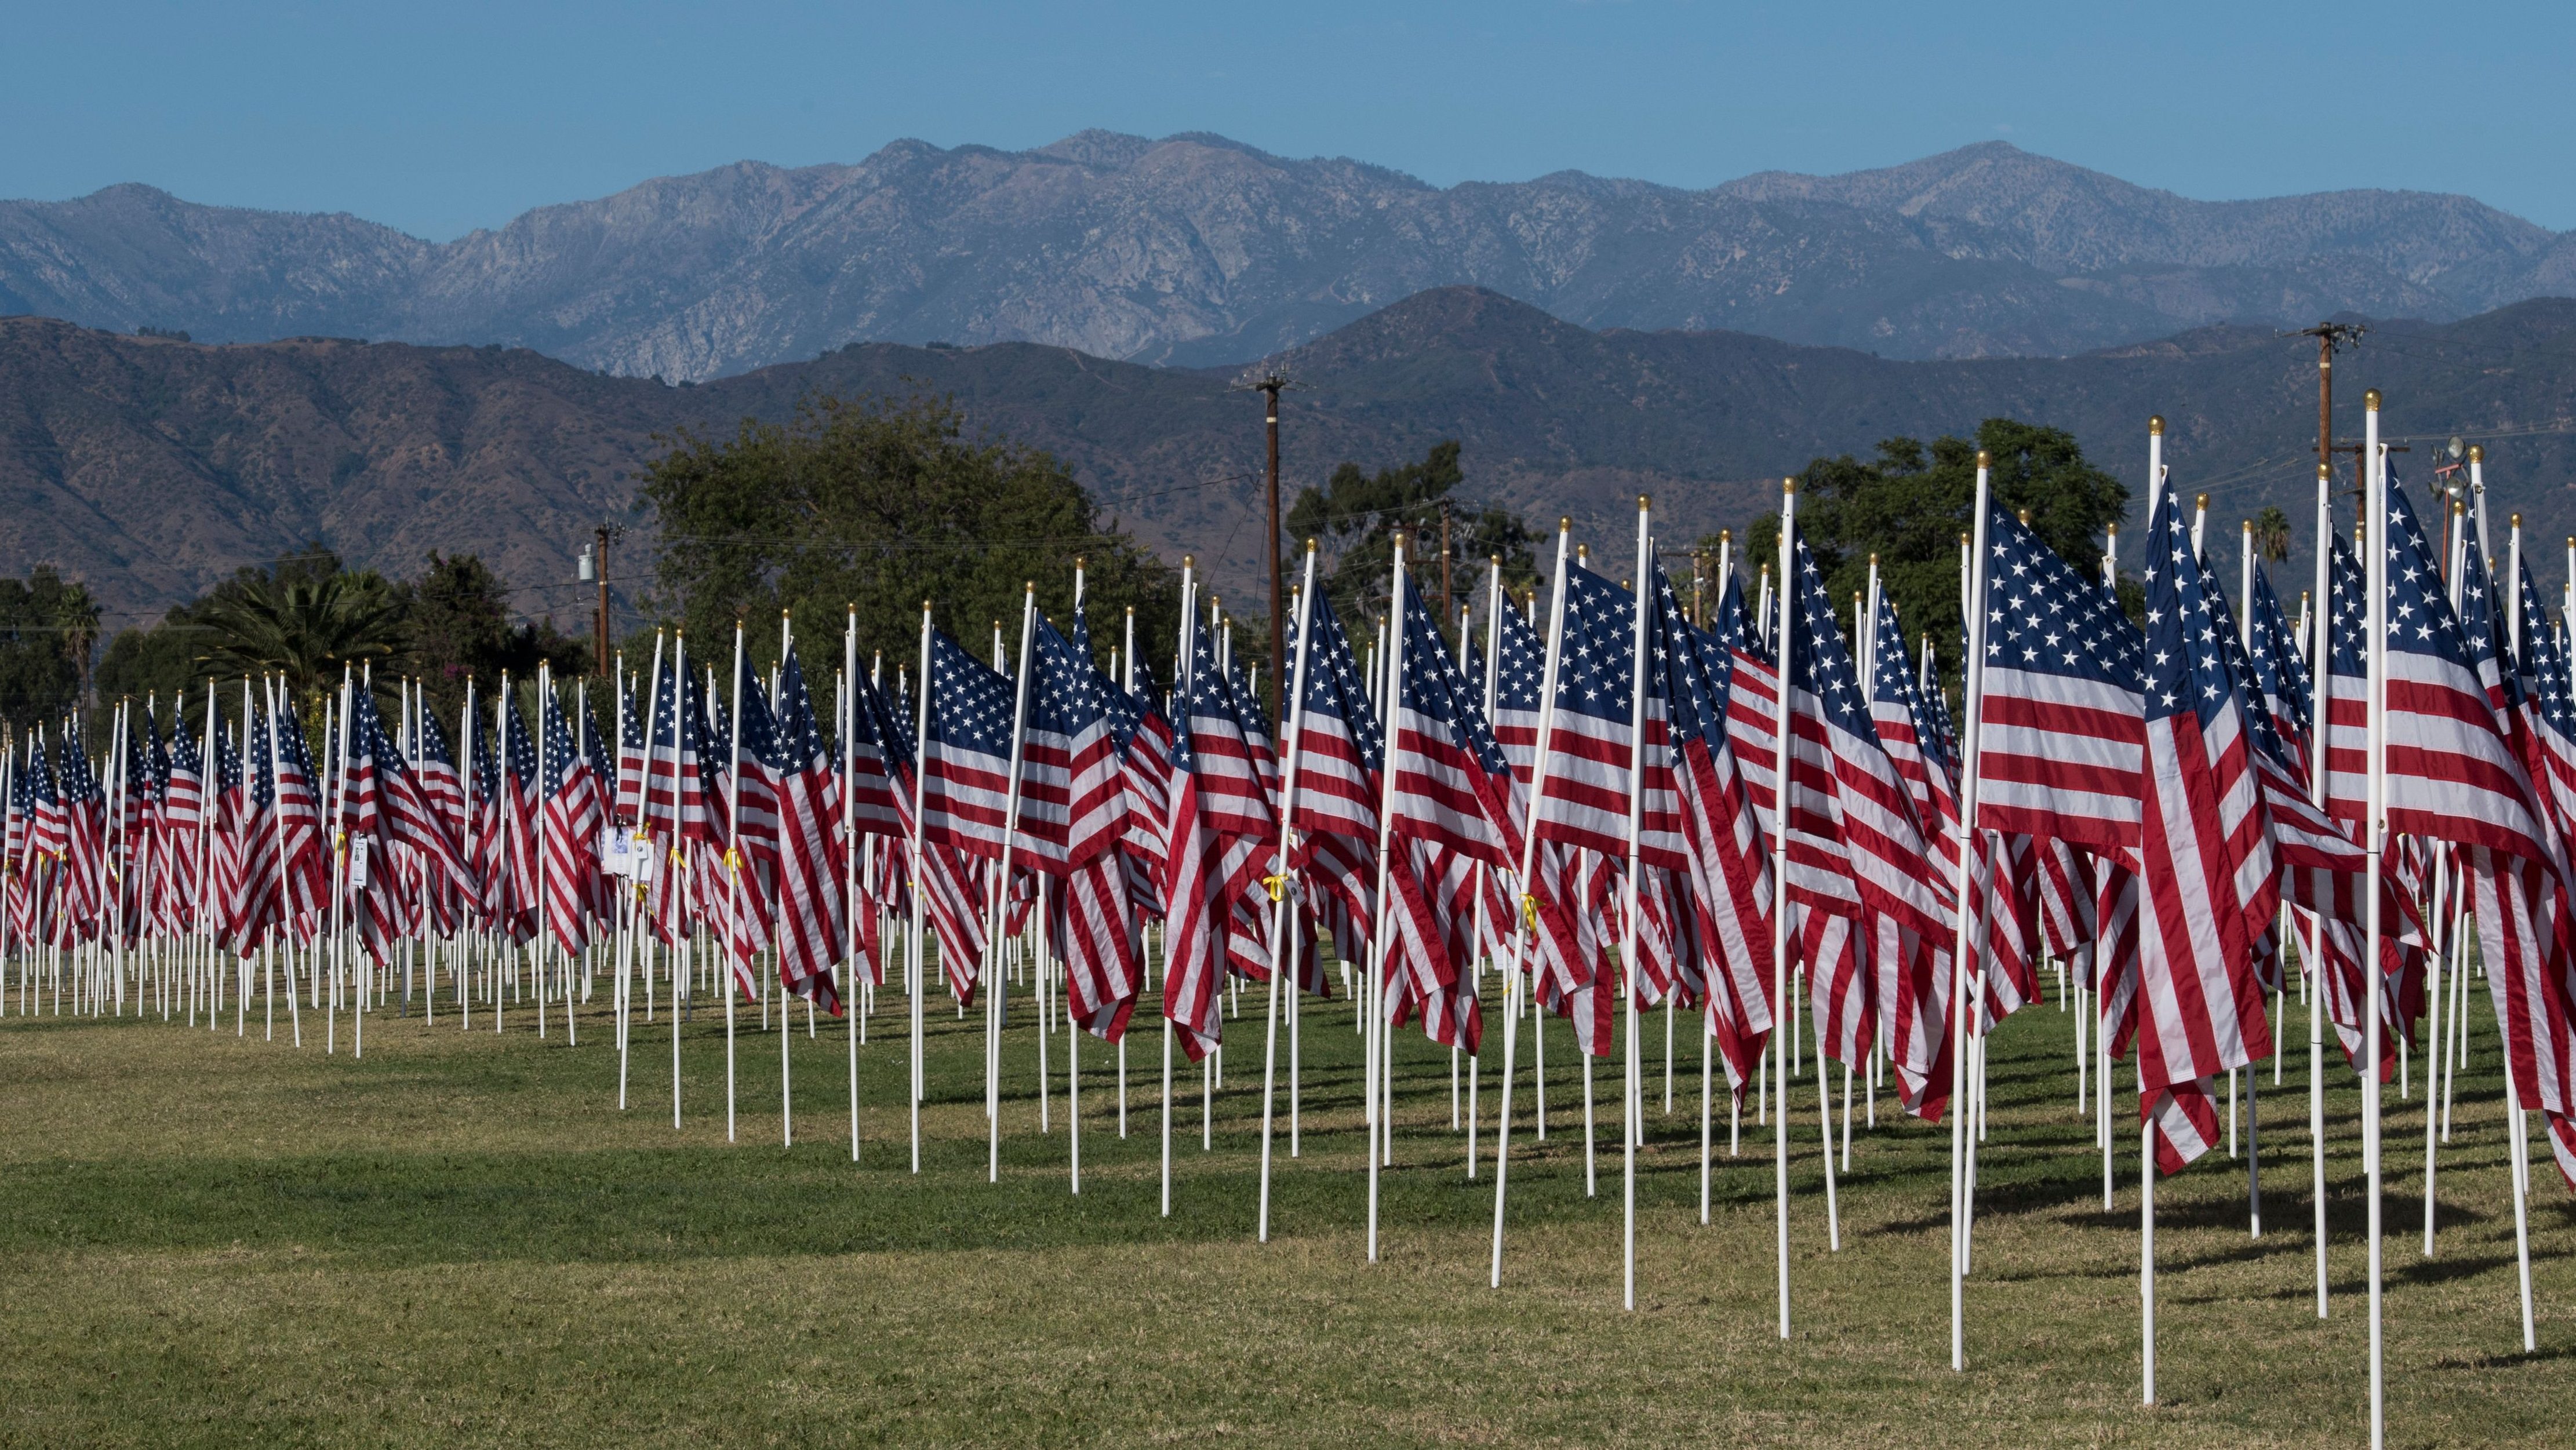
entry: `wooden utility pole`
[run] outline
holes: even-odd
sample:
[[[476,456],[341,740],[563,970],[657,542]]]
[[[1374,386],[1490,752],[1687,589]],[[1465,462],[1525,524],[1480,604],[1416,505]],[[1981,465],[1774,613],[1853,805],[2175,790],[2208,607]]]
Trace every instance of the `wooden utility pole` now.
[[[596,566],[597,584],[597,604],[596,608],[594,674],[607,679],[612,675],[610,648],[608,564],[608,553],[612,532],[608,524],[602,524],[596,532],[597,548]]]
[[[1279,424],[1280,392],[1290,384],[1284,376],[1271,372],[1247,385],[1263,394],[1266,407],[1266,477],[1269,652],[1273,671],[1278,671],[1285,646],[1283,582],[1280,542],[1281,534]],[[1271,717],[1274,725],[1284,721],[1277,691],[1273,692]]]
[[[2332,359],[2335,352],[2356,345],[2367,329],[2362,325],[2327,321],[2294,335],[2314,337],[2318,345],[2319,410],[2317,455],[2320,466],[2331,472],[2335,453],[2350,452],[2356,457],[2358,468],[2366,469],[2366,460],[2360,459],[2361,447],[2357,444],[2339,450],[2333,443],[2331,415],[2332,385]]]

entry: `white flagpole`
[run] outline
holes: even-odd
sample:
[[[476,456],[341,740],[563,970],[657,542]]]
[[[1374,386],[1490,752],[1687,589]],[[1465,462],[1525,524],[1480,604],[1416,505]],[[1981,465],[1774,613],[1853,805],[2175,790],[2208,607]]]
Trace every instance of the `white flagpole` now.
[[[2331,736],[2331,702],[2334,690],[2331,630],[2330,554],[2334,531],[2331,513],[2331,468],[2326,462],[2317,465],[2316,502],[2315,580],[2307,643],[2311,665],[2311,788],[2313,800],[2321,806],[2327,798]],[[2324,967],[2322,918],[2311,921],[2303,963],[2309,976],[2308,1065],[2317,1316],[2323,1320],[2328,1315],[2327,1212],[2324,1158],[2323,1058]]]
[[[1280,800],[1280,830],[1271,885],[1274,893],[1268,945],[1272,966],[1266,1008],[1261,1153],[1257,1241],[1267,1243],[1269,1234],[1277,1048],[1283,952],[1295,895],[1289,878],[1293,815],[1302,759],[1302,743],[1298,720],[1306,686],[1311,649],[1311,602],[1316,582],[1317,540],[1307,542],[1304,576],[1296,598],[1296,647],[1289,694],[1279,704],[1280,733],[1284,762]]]
[[[837,730],[842,766],[841,804],[844,857],[843,901],[847,934],[841,991],[846,1033],[851,1154],[854,1165],[859,1161],[858,1040],[868,986],[859,965],[860,913],[858,871],[861,849],[855,826],[854,757],[853,733],[858,686],[855,668],[857,626],[855,604],[849,605],[845,627],[844,660],[836,694]]]
[[[1505,1212],[1507,1162],[1518,1031],[1521,1014],[1520,995],[1524,989],[1524,952],[1536,929],[1537,900],[1534,890],[1535,827],[1545,783],[1562,642],[1566,570],[1570,540],[1570,519],[1561,517],[1544,658],[1538,734],[1519,856],[1520,919],[1513,933],[1513,957],[1506,982],[1505,1053],[1496,1141],[1495,1210],[1489,1287],[1499,1288]]]
[[[1161,1216],[1168,1218],[1171,1212],[1171,1152],[1174,1035],[1170,1010],[1170,970],[1168,925],[1176,904],[1167,899],[1163,971],[1160,981],[1162,1000],[1162,1078],[1160,1098],[1161,1169]],[[1181,620],[1175,671],[1174,713],[1181,717],[1173,723],[1176,732],[1188,729],[1188,702],[1194,687],[1197,621],[1193,557],[1184,555],[1181,574]],[[1374,1139],[1372,1135],[1370,1150],[1374,1182]],[[1130,659],[1132,668],[1132,613],[1130,619]]]
[[[915,737],[915,807],[909,844],[911,851],[911,899],[907,943],[911,977],[909,1114],[910,1118],[911,1172],[920,1173],[921,1147],[921,1104],[924,1094],[924,1012],[928,978],[928,952],[923,938],[926,790],[929,744],[927,729],[934,682],[932,672],[932,602],[926,599],[922,611],[918,712]]]
[[[1773,906],[1773,1008],[1775,1019],[1770,1056],[1776,1091],[1774,1178],[1775,1183],[1778,1337],[1790,1337],[1788,1186],[1787,1176],[1789,1096],[1789,1064],[1777,1040],[1794,1010],[1789,997],[1788,875],[1786,869],[1786,822],[1789,815],[1791,732],[1790,612],[1796,603],[1792,572],[1795,521],[1796,478],[1784,478],[1778,542],[1778,615],[1772,650],[1779,669],[1775,719],[1773,880],[1776,884]]]
[[[727,911],[719,955],[723,968],[717,985],[725,1003],[727,1066],[727,1142],[735,1141],[736,1097],[735,986],[732,980],[732,939],[741,907],[740,877],[746,860],[740,848],[741,719],[742,715],[744,628],[738,619],[730,684],[734,697],[729,721],[728,790],[728,817],[725,859],[727,867]]]
[[[988,1132],[988,1182],[998,1182],[1000,1032],[1003,1024],[1002,938],[1008,910],[1011,864],[1019,828],[1024,740],[1030,677],[1029,659],[1036,613],[1033,580],[1024,588],[1024,612],[1016,664],[1015,700],[1006,789],[1005,830],[992,900],[987,953],[989,962],[986,1021],[988,1049],[987,1096]]]
[[[2368,533],[2363,539],[2367,577],[2367,785],[2364,978],[2367,985],[2365,1021],[2369,1058],[2363,1089],[2365,1166],[2368,1183],[2369,1400],[2372,1450],[2385,1445],[2384,1358],[2382,1311],[2381,993],[2377,979],[2383,927],[2381,917],[2381,858],[2386,832],[2385,692],[2386,559],[2392,539],[2384,463],[2379,444],[2380,393],[2374,388],[2365,393],[2365,449]]]
[[[1985,644],[1985,586],[1991,460],[1982,449],[1978,455],[1966,589],[1967,650],[1962,670],[1961,755],[1956,890],[1959,907],[1950,980],[1952,1189],[1950,1291],[1953,1371],[1964,1371],[1964,1327],[1965,1215],[1967,1207],[1965,1104],[1968,996],[1965,985],[1972,969],[1973,867],[1980,771],[1980,732]],[[1785,764],[1780,788],[1786,790]]]
[[[1653,604],[1650,500],[1641,494],[1638,500],[1635,585],[1632,597],[1633,635],[1629,769],[1626,902],[1623,922],[1622,967],[1627,978],[1623,1029],[1626,1090],[1623,1099],[1623,1308],[1635,1309],[1636,1148],[1641,1127],[1640,1060],[1638,997],[1641,985],[1636,946],[1644,794],[1644,732],[1650,653],[1648,645],[1649,613]]]
[[[1402,690],[1406,600],[1405,537],[1400,529],[1392,537],[1391,602],[1387,631],[1386,675],[1380,701],[1385,757],[1382,763],[1378,829],[1378,864],[1375,908],[1364,1009],[1367,1015],[1367,1093],[1370,1104],[1367,1262],[1379,1260],[1380,1167],[1391,1145],[1391,1086],[1381,1097],[1381,1079],[1391,1083],[1391,1040],[1386,1028],[1385,993],[1389,953],[1389,867],[1392,845],[1399,705]]]
[[[1500,615],[1511,606],[1500,581],[1501,557],[1489,555],[1488,605],[1483,704],[1489,726],[1495,716],[1499,684]],[[1471,1060],[1468,1106],[1468,1176],[1471,1181],[1477,1176],[1477,1137],[1480,1120],[1481,1034],[1477,1056]],[[1480,889],[1478,911],[1480,921],[1485,921],[1488,891],[1481,884],[1500,880],[1498,868],[1478,866]],[[1487,963],[1492,963],[1491,943],[1504,924],[1487,922],[1490,930],[1480,934],[1478,949]],[[1503,991],[1507,1008],[1514,999],[1507,983]],[[1483,972],[1477,974],[1480,1016]],[[1511,790],[1514,783],[1507,778],[1504,789]],[[1462,612],[1462,640],[1466,619]]]
[[[2262,1236],[2262,1206],[2259,1161],[2259,1100],[2257,1088],[2258,1073],[2251,1064],[2243,1070],[2246,1098],[2246,1150],[2250,1237],[2258,1239]],[[2252,520],[2244,520],[2241,527],[2240,589],[2238,597],[2240,638],[2252,647],[2252,595],[2256,564]],[[2248,682],[2252,692],[2249,708],[2269,710],[2269,702],[2259,679]],[[2286,971],[2286,955],[2279,960],[2279,969]]]
[[[1113,658],[1113,672],[1120,672],[1118,686],[1133,696],[1135,685],[1135,610],[1131,604],[1125,608],[1123,647]],[[1118,1135],[1123,1140],[1127,1134],[1126,1034],[1122,1032],[1118,1045]],[[1295,1050],[1296,1046],[1295,1021],[1292,1005],[1291,1094],[1291,1157],[1295,1156],[1297,1113]],[[1139,994],[1143,989],[1147,965],[1143,927],[1139,925]]]
[[[782,903],[773,907],[772,932],[774,942],[772,972],[779,977],[779,1038],[781,1062],[782,1122],[782,1147],[792,1147],[792,1073],[790,1051],[789,995],[783,971],[785,933]],[[791,621],[787,611],[782,608],[780,665],[773,666],[773,677],[792,649]],[[776,711],[776,692],[773,681],[770,703],[774,718]],[[811,1029],[811,1000],[809,996],[809,1033]],[[743,865],[748,869],[750,862],[746,852]],[[743,687],[739,679],[736,684],[738,693]],[[777,725],[773,717],[773,739]],[[768,986],[764,982],[764,1000]]]
[[[2505,1075],[2509,1133],[2509,1170],[2513,1175],[2516,1241],[2521,1317],[2525,1354],[2536,1350],[2530,1266],[2528,1202],[2529,1154],[2524,1113],[2509,1061]],[[2521,656],[2523,623],[2520,611],[2522,572],[2521,547],[2521,514],[2512,515],[2512,588],[2508,595],[2511,647],[2517,660]],[[2427,1096],[2428,1128],[2426,1224],[2427,1252],[2430,1256],[2433,1228],[2431,1191],[2432,1157],[2431,1126],[2432,1102]],[[2468,454],[2473,494],[2483,499],[2482,446],[2471,445]],[[2452,970],[2456,973],[2467,969],[2463,953]],[[2576,575],[2571,575],[2570,589],[2576,589]]]

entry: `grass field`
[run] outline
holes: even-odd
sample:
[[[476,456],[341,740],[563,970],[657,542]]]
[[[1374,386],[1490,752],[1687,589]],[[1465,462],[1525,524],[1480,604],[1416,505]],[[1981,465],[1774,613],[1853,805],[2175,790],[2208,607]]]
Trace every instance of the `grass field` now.
[[[0,1036],[0,1444],[1149,1444],[1334,1444],[2221,1445],[2365,1443],[2364,1189],[2351,1073],[2329,1074],[2333,1317],[2314,1317],[2303,1046],[2265,1101],[2266,1237],[2246,1233],[2243,1165],[2216,1155],[2159,1188],[2161,1406],[2139,1406],[2134,1100],[2123,1097],[2121,1193],[2106,1217],[2090,1127],[2074,1113],[2069,1019],[2049,1004],[2010,1020],[1997,1037],[1965,1376],[1947,1368],[1946,1129],[1892,1120],[1856,1137],[1839,1253],[1828,1252],[1811,1078],[1793,1116],[1795,1337],[1775,1337],[1769,1130],[1727,1160],[1721,1105],[1713,1222],[1699,1224],[1695,1052],[1662,1114],[1660,1027],[1649,1036],[1649,1144],[1640,1156],[1639,1310],[1621,1312],[1616,1089],[1604,1075],[1600,1197],[1587,1201],[1567,1038],[1552,1038],[1549,1141],[1529,1142],[1525,1077],[1504,1288],[1486,1288],[1491,1179],[1466,1180],[1444,1051],[1406,1039],[1380,1264],[1364,1263],[1365,1173],[1348,1007],[1309,1007],[1304,1157],[1279,1163],[1273,1243],[1254,1242],[1260,1033],[1252,998],[1234,1036],[1211,1151],[1201,1151],[1195,1070],[1181,1074],[1173,1216],[1157,1214],[1159,1035],[1141,1029],[1131,1050],[1129,1136],[1116,1136],[1113,1052],[1084,1052],[1082,1195],[1067,1195],[1065,1122],[1039,1132],[1032,1029],[1009,1033],[1001,1182],[986,1182],[980,1022],[931,1011],[923,1173],[906,1171],[899,1021],[890,995],[862,1058],[863,1163],[848,1161],[844,1041],[793,1034],[799,1142],[780,1146],[778,1038],[742,1034],[739,1143],[724,1141],[722,1020],[701,1011],[684,1033],[684,1125],[671,1128],[668,1023],[638,1029],[632,1110],[615,1108],[616,1059],[604,1017],[541,1042],[522,1008],[503,1035],[375,1015],[363,1061],[273,1042],[152,1023],[8,1017]],[[2540,1354],[2519,1353],[2510,1197],[2495,1044],[2483,1008],[2441,1177],[2440,1256],[2421,1256],[2421,1102],[2389,1102],[2388,1362],[2391,1444],[2565,1444],[2576,1434],[2576,1212],[2541,1152],[2533,1215]]]

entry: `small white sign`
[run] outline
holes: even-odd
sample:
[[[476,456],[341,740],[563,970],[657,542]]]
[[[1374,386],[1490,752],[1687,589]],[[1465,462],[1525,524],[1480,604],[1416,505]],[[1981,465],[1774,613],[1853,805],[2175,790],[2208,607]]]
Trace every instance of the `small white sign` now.
[[[350,888],[354,891],[363,891],[368,887],[371,840],[365,837],[358,837],[350,842],[348,872]]]
[[[602,868],[610,874],[625,877],[632,877],[636,855],[629,836],[620,831],[611,830],[604,837],[601,850]]]

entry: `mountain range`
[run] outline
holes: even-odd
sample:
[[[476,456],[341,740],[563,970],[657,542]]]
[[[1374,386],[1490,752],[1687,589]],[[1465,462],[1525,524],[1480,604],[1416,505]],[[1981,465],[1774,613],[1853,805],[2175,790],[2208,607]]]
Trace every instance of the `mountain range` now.
[[[430,549],[480,552],[522,589],[521,608],[577,620],[588,607],[572,561],[602,519],[630,520],[634,473],[674,428],[729,432],[743,416],[782,418],[810,391],[951,396],[974,431],[1055,450],[1123,524],[1169,556],[1197,553],[1224,591],[1248,590],[1260,561],[1261,412],[1234,370],[1147,366],[1034,343],[923,347],[871,342],[694,386],[599,374],[523,349],[304,339],[229,346],[120,334],[41,317],[0,319],[0,575],[49,561],[90,582],[119,624],[191,595],[231,570],[319,537],[355,562],[410,576]],[[2142,497],[2146,417],[2163,414],[2175,487],[2210,491],[2221,527],[2278,503],[2298,525],[2287,587],[2297,587],[2314,507],[2315,352],[2307,339],[2223,325],[2072,357],[1904,361],[1732,332],[1587,329],[1490,290],[1456,287],[1425,291],[1264,362],[1297,380],[1282,409],[1285,486],[1316,484],[1342,459],[1373,468],[1418,457],[1439,438],[1461,439],[1468,496],[1501,500],[1543,521],[1570,514],[1595,545],[1617,540],[1641,491],[1655,497],[1663,541],[1677,544],[1777,505],[1777,479],[1819,455],[1869,452],[1881,438],[1970,432],[1986,416],[2011,416],[2065,427]],[[2338,365],[2338,431],[2357,431],[2362,387],[2386,390],[2385,434],[2410,447],[2400,477],[2422,480],[2434,446],[2456,433],[2485,444],[2496,517],[2522,510],[2540,541],[2576,532],[2576,301],[2542,299],[2451,322],[2381,322]],[[622,540],[611,569],[629,598],[647,589],[648,535]],[[2554,550],[2537,564],[2555,588]]]
[[[1235,362],[1302,345],[1421,291],[1460,284],[1500,292],[1581,327],[1750,333],[1907,359],[2066,355],[2141,342],[2209,324],[2302,325],[2337,311],[2446,321],[2538,296],[2576,294],[2576,234],[2553,232],[2460,195],[2362,190],[2247,201],[2196,201],[1990,142],[1883,169],[1826,177],[1765,173],[1698,190],[1561,172],[1524,182],[1436,186],[1359,160],[1282,158],[1212,134],[1146,138],[1090,130],[1030,151],[898,141],[857,163],[784,168],[749,161],[529,212],[501,227],[435,243],[344,214],[300,215],[195,204],[143,185],[118,185],[72,201],[0,201],[0,313],[34,313],[126,333],[146,326],[229,343],[314,335],[529,348],[597,372],[692,382],[725,377],[865,342],[1041,343],[1120,360],[1198,366]]]

